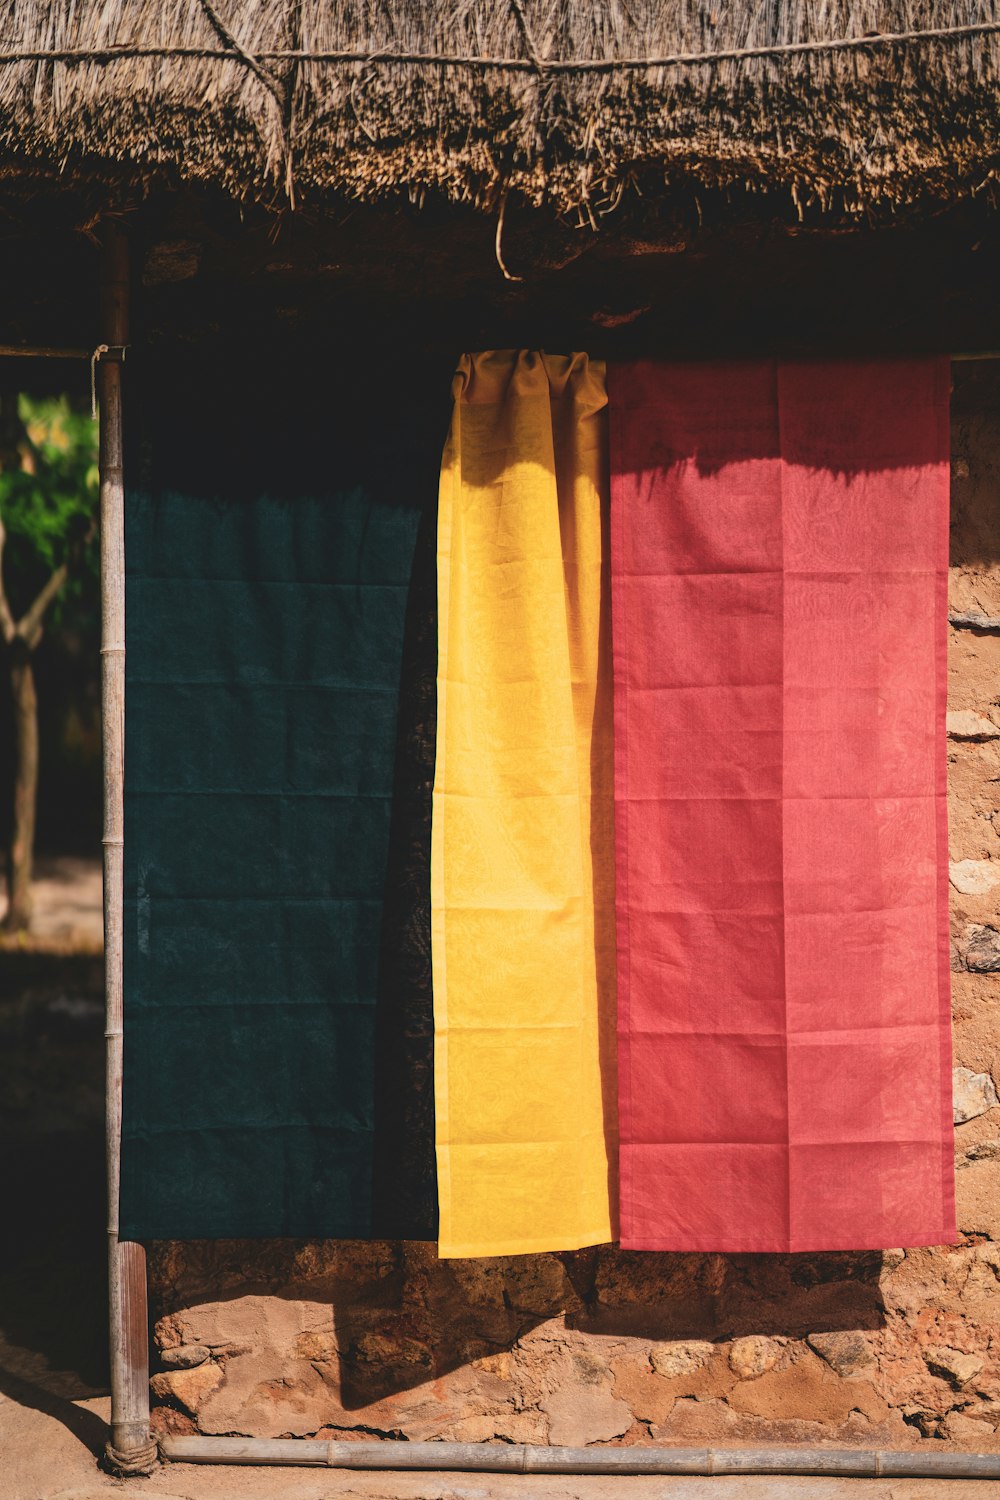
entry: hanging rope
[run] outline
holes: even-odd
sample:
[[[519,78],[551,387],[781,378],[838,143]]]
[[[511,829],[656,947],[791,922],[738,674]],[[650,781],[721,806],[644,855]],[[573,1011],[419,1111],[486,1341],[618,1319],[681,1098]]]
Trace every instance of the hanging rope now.
[[[495,254],[498,266],[507,281],[516,282],[523,281],[522,277],[511,272],[505,263],[502,244],[503,238],[504,218],[509,192],[509,185],[503,189],[500,201],[495,237]]]
[[[91,413],[93,420],[97,420],[99,412],[97,390],[96,368],[99,361],[106,356],[124,362],[129,345],[110,345],[106,343],[99,343],[89,357],[90,361]]]

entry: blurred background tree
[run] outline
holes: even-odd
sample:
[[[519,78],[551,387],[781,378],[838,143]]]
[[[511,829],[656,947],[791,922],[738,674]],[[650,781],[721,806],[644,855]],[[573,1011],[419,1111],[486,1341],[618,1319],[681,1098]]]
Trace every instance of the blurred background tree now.
[[[44,636],[62,635],[77,645],[98,640],[99,588],[97,425],[82,404],[70,398],[0,392],[0,635],[10,689],[10,767],[13,783],[7,844],[7,909],[4,925],[8,931],[22,932],[30,926],[32,869],[37,819],[40,761],[39,706],[34,657]],[[86,664],[83,675],[96,679],[92,664]]]

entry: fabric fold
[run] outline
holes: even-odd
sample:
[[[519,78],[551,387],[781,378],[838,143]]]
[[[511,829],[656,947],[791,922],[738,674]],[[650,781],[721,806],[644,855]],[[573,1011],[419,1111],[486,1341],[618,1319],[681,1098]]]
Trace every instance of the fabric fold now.
[[[949,368],[943,358],[906,361],[615,366],[610,381],[621,1132],[622,1246],[634,1249],[726,1252],[858,1249],[942,1243],[954,1239],[945,759]]]
[[[452,1257],[571,1249],[613,1239],[616,1198],[611,660],[607,579],[607,454],[604,368],[581,354],[558,358],[536,353],[491,352],[462,358],[455,378],[453,419],[443,458],[439,514],[438,736],[432,840],[432,931],[440,1254]]]

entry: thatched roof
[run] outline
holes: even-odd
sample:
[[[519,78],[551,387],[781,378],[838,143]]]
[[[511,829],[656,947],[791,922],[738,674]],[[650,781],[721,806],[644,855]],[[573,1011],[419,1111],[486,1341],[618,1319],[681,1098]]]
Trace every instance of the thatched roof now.
[[[279,201],[291,190],[301,201],[332,193],[365,200],[432,195],[497,209],[509,193],[596,219],[627,194],[649,194],[677,182],[784,190],[789,204],[810,202],[851,214],[910,206],[929,209],[991,190],[1000,157],[1000,0],[464,0],[6,0],[0,32],[0,171],[129,184],[186,180],[213,184],[238,197]]]

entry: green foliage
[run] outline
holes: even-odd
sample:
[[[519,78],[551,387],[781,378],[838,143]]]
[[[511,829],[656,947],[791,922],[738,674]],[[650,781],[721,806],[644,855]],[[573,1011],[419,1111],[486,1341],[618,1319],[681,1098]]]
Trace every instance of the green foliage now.
[[[48,626],[65,623],[69,617],[89,616],[96,607],[99,554],[97,531],[99,484],[97,461],[97,426],[86,409],[66,396],[37,398],[22,392],[15,400],[3,397],[0,419],[0,512],[8,538],[4,561],[4,582],[15,618],[27,607],[50,575],[63,561],[71,564],[68,582],[46,616]]]

